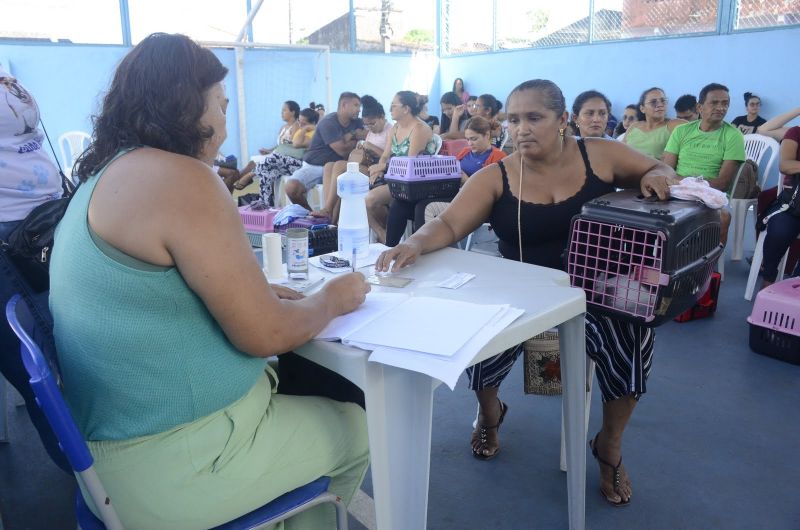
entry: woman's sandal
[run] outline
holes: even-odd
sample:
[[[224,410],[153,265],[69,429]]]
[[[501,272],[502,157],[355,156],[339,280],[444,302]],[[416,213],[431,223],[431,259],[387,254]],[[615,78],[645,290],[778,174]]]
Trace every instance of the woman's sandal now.
[[[620,501],[615,502],[608,498],[600,487],[600,493],[607,502],[613,506],[618,507],[626,506],[630,504],[630,498],[627,500],[623,500],[618,490],[621,478],[620,468],[622,464],[622,456],[616,466],[615,466],[600,457],[597,448],[597,439],[600,433],[598,432],[594,438],[588,442],[593,456],[600,464],[610,467],[613,471],[613,485],[615,493],[620,496]]]
[[[254,172],[248,172],[233,184],[233,187],[238,190],[242,190],[253,182]]]
[[[499,428],[503,421],[508,410],[508,405],[498,399],[501,406],[501,414],[496,425],[491,426],[479,425],[478,428],[478,437],[480,441],[480,444],[477,450],[473,447],[473,457],[483,460],[488,460],[494,458],[499,452],[499,446],[492,454],[488,455],[484,454],[483,452],[488,442],[488,431],[493,430],[499,432]],[[474,443],[476,437],[474,431],[472,439]]]

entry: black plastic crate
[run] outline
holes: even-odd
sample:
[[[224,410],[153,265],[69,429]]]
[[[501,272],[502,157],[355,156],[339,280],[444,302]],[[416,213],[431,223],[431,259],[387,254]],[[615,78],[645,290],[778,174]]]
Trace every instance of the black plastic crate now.
[[[316,256],[333,252],[338,250],[338,231],[336,225],[329,225],[326,227],[315,227],[309,230],[309,256]]]
[[[309,257],[333,252],[338,249],[338,231],[336,225],[322,224],[317,224],[308,228],[309,232]],[[256,248],[261,248],[261,233],[247,233],[252,246]],[[291,224],[274,230],[282,235],[282,244],[285,249],[286,243],[286,238],[285,233],[288,228],[297,227]]]
[[[749,346],[754,352],[786,362],[796,365],[800,365],[800,337],[753,324],[749,324],[750,328],[749,339]]]
[[[460,188],[461,181],[460,177],[455,179],[441,179],[424,182],[416,182],[401,180],[394,180],[387,177],[386,180],[393,198],[412,202],[427,199],[441,198],[442,199],[451,199],[456,196]]]

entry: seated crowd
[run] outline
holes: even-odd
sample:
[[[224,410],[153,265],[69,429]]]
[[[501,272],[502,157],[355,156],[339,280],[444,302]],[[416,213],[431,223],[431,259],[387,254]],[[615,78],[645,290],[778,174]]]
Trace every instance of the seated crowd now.
[[[608,98],[596,89],[580,93],[569,110],[561,89],[553,81],[537,79],[518,84],[503,103],[489,93],[471,99],[461,78],[440,98],[442,114],[438,120],[427,114],[427,97],[406,90],[396,92],[387,110],[374,97],[343,91],[333,112],[289,100],[283,103],[277,140],[234,178],[211,171],[226,134],[226,69],[210,51],[181,35],[154,34],[141,41],[119,64],[94,125],[93,142],[77,163],[80,185],[60,225],[50,268],[54,339],[68,402],[95,459],[96,468],[127,528],[208,528],[228,521],[322,475],[331,477],[330,489],[349,503],[364,478],[369,460],[363,393],[348,382],[291,352],[317,335],[334,318],[359,308],[370,288],[361,273],[340,273],[309,297],[267,281],[251,249],[229,192],[257,179],[263,202],[275,206],[278,182],[284,178],[288,200],[310,211],[308,191],[323,183],[323,205],[312,214],[336,222],[339,203],[334,184],[352,160],[371,183],[366,203],[370,228],[390,248],[377,259],[376,271],[400,270],[423,254],[457,243],[486,222],[492,225],[502,257],[560,270],[572,218],[587,201],[623,187],[667,199],[670,185],[687,176],[703,176],[712,188],[727,191],[745,155],[743,132],[782,134],[780,170],[787,175],[800,173],[800,127],[784,128],[800,109],[766,121],[758,115],[760,98],[746,93],[747,114],[735,126],[725,121],[731,102],[728,88],[713,82],[675,102],[676,118],[668,117],[668,95],[658,87],[647,88],[617,123]],[[646,387],[653,360],[654,329],[588,311],[585,318],[587,355],[594,361],[603,403],[602,427],[589,444],[600,470],[600,494],[615,507],[631,503],[634,485],[622,461],[623,433]],[[467,145],[456,154],[462,173],[460,192],[451,200],[393,200],[385,179],[391,157],[434,155],[445,139],[464,139]],[[469,444],[475,459],[493,459],[500,450],[499,430],[510,408],[499,398],[499,388],[522,351],[520,344],[466,370],[480,410]],[[774,282],[781,255],[800,232],[800,219],[774,207],[764,246],[764,282]],[[333,528],[333,510],[319,506],[287,521],[286,528]],[[189,125],[171,120],[177,110],[198,119]],[[414,234],[402,240],[409,220]]]

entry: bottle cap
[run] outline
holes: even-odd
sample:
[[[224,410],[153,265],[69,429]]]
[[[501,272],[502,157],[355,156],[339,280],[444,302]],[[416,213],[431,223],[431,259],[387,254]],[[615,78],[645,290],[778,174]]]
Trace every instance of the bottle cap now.
[[[347,171],[350,172],[354,172],[358,173],[359,171],[359,163],[357,162],[348,162],[347,165]]]

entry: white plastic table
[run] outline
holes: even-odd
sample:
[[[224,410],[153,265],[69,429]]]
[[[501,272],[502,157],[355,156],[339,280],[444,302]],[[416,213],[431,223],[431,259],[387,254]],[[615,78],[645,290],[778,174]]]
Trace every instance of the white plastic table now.
[[[585,522],[586,438],[585,414],[586,402],[585,384],[586,372],[584,315],[586,306],[584,291],[570,287],[567,275],[563,272],[476,253],[447,248],[421,257],[415,265],[403,269],[398,275],[414,278],[413,282],[403,289],[372,287],[378,291],[410,293],[449,298],[480,303],[506,303],[525,310],[525,314],[487,344],[474,359],[473,364],[482,361],[557,325],[560,341],[566,453],[569,527],[573,530],[583,530]],[[344,376],[360,387],[365,393],[374,499],[379,530],[419,530],[426,529],[432,424],[433,392],[440,382],[424,374],[368,361],[368,352],[333,342],[311,341],[295,352]],[[456,290],[438,288],[433,285],[456,272],[476,273],[476,278]],[[371,268],[365,268],[361,271],[369,275]]]

